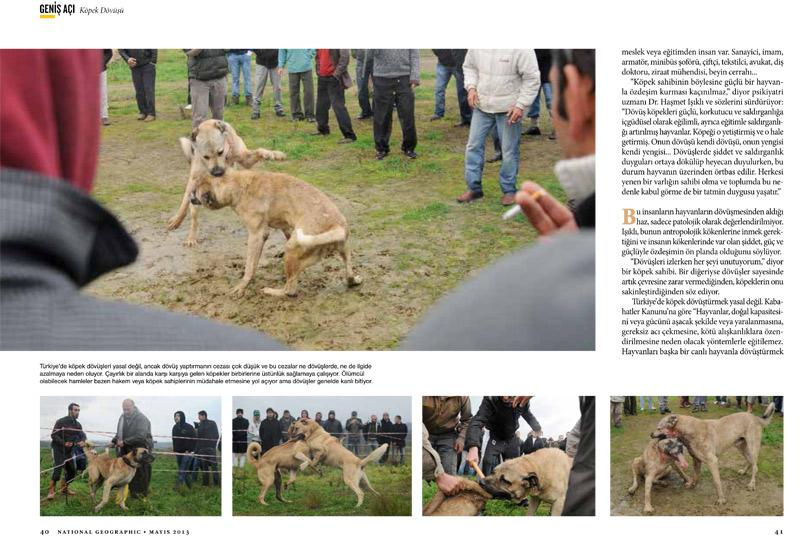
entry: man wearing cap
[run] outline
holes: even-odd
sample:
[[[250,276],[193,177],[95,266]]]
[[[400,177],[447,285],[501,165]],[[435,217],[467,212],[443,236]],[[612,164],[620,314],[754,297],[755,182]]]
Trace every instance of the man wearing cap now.
[[[363,422],[357,415],[357,411],[351,411],[351,417],[346,421],[345,428],[347,432],[347,446],[349,450],[358,456],[360,455],[361,437],[361,431],[363,427]]]
[[[249,424],[247,434],[247,440],[248,444],[252,442],[261,442],[259,430],[261,425],[260,412],[259,410],[254,410],[252,415],[252,419]]]
[[[245,454],[247,449],[248,437],[249,421],[243,417],[244,411],[240,408],[236,410],[236,416],[232,422],[232,441],[233,463],[234,467],[244,467],[246,459]]]

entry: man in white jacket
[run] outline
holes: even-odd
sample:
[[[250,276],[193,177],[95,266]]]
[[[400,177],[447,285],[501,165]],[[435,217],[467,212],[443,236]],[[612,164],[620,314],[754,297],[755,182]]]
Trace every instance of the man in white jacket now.
[[[463,66],[465,87],[468,93],[468,104],[474,109],[465,154],[465,178],[468,190],[456,199],[461,203],[468,203],[483,197],[482,182],[485,139],[496,125],[501,140],[503,159],[500,171],[500,184],[503,195],[500,202],[504,205],[515,204],[516,182],[519,166],[519,146],[521,131],[521,121],[525,111],[532,103],[540,88],[540,74],[537,61],[533,50],[515,49],[469,49]]]

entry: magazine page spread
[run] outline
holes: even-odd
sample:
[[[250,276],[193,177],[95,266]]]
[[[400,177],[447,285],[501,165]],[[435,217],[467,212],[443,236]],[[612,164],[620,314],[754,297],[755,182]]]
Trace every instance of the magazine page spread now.
[[[793,462],[792,397],[797,385],[797,218],[797,57],[790,5],[781,2],[567,3],[542,5],[504,0],[483,5],[446,2],[238,3],[78,0],[8,4],[0,37],[0,349],[7,370],[1,380],[13,431],[3,448],[7,485],[2,490],[7,533],[14,536],[212,536],[255,533],[333,536],[424,533],[661,536],[709,532],[735,536],[791,536],[797,528],[797,467]]]

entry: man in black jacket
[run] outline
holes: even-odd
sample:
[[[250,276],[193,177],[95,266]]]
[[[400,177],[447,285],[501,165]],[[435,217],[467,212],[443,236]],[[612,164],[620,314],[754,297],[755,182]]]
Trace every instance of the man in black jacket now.
[[[195,461],[193,455],[196,449],[196,439],[197,435],[193,426],[186,422],[185,412],[181,411],[177,411],[174,415],[175,424],[172,430],[172,442],[173,450],[176,454],[178,473],[175,489],[179,488],[181,484],[191,487],[191,473]]]
[[[345,49],[317,49],[315,57],[317,77],[317,98],[315,114],[318,135],[326,135],[330,134],[329,119],[329,109],[333,108],[340,130],[343,136],[339,143],[349,143],[355,141],[356,137],[349,114],[345,105],[345,90],[353,85],[347,69],[349,61],[349,51]]]
[[[334,436],[337,440],[341,440],[343,432],[344,432],[342,424],[336,417],[336,411],[330,410],[328,414],[328,419],[322,423],[322,428],[328,433]]]
[[[289,436],[288,431],[295,419],[291,414],[289,410],[284,410],[283,414],[279,422],[280,423],[281,437],[281,443],[285,442],[289,440]]]
[[[243,409],[240,408],[236,410],[236,416],[232,422],[232,441],[233,463],[233,467],[244,467],[246,459],[245,455],[248,443],[247,436],[249,426],[249,422],[243,415]]]
[[[278,49],[252,49],[256,59],[255,74],[256,87],[252,107],[251,119],[255,120],[260,118],[260,113],[261,101],[268,79],[272,87],[274,105],[273,105],[276,116],[281,117],[285,117],[281,95],[281,78],[278,68]]]
[[[188,71],[192,108],[192,130],[206,119],[210,107],[213,119],[223,120],[225,99],[227,87],[226,78],[228,71],[228,62],[224,49],[184,49],[188,59]]]
[[[62,468],[64,472],[64,476],[59,493],[66,495],[76,495],[69,490],[69,483],[75,478],[77,466],[75,461],[82,455],[82,449],[85,445],[86,437],[82,430],[82,426],[78,420],[80,412],[80,405],[71,402],[68,407],[68,415],[55,422],[51,434],[51,447],[54,467],[46,499],[51,501],[55,496],[55,485],[61,478]]]
[[[130,68],[134,85],[139,113],[138,120],[150,122],[156,120],[155,95],[156,66],[158,55],[158,49],[119,49],[120,55]]]
[[[281,444],[282,438],[281,427],[276,414],[272,408],[267,408],[266,413],[266,419],[262,421],[259,431],[259,435],[261,440],[261,450],[262,454],[266,452],[270,449]]]
[[[435,108],[434,113],[429,120],[434,121],[443,118],[445,114],[445,99],[447,86],[451,77],[455,77],[456,85],[456,90],[459,106],[461,121],[454,126],[470,126],[472,111],[468,103],[467,94],[464,84],[463,64],[468,49],[432,49],[437,58],[435,89]]]
[[[378,427],[379,434],[378,435],[378,445],[388,444],[390,448],[393,440],[394,426],[391,420],[388,412],[384,412]],[[391,450],[387,450],[384,454],[380,461],[381,464],[385,464],[388,459]]]
[[[208,419],[206,411],[202,410],[198,412],[197,437],[197,445],[196,453],[198,457],[200,469],[203,475],[203,485],[206,486],[210,485],[209,475],[213,475],[213,483],[216,487],[220,485],[220,480],[217,461],[217,445],[220,437],[218,427],[214,421]]]
[[[403,423],[401,415],[396,415],[394,424],[393,425],[393,434],[391,447],[394,453],[393,462],[397,464],[403,464],[404,462],[406,439],[408,432],[407,424]]]
[[[535,433],[541,434],[541,427],[529,408],[529,397],[501,396],[483,397],[478,413],[473,416],[468,427],[465,446],[468,450],[467,461],[478,462],[478,450],[482,443],[483,427],[491,433],[483,459],[482,468],[484,474],[489,475],[495,467],[505,460],[520,456],[520,445],[516,435],[520,418],[524,419]]]

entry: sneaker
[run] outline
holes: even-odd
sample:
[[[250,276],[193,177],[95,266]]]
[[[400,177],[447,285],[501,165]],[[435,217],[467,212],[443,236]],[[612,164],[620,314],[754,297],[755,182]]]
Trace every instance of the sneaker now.
[[[148,115],[142,120],[145,122],[151,122],[156,120],[156,116],[154,115]]]
[[[275,113],[276,116],[279,117],[285,117],[286,115],[284,111],[282,110],[276,110]]]
[[[493,163],[497,162],[502,161],[503,158],[502,153],[497,153],[485,161],[488,163]]]
[[[315,123],[316,121],[315,117],[308,117],[307,116],[306,121],[311,123]]]
[[[537,126],[533,126],[528,129],[522,132],[524,133],[521,134],[532,136],[541,136],[541,131],[539,127]]]
[[[440,120],[444,117],[442,116],[434,115],[429,118],[429,121],[435,121]]]
[[[552,131],[548,137],[548,140],[555,140],[557,139],[557,135],[556,134],[554,130],[553,133]]]
[[[356,119],[359,120],[365,120],[369,119],[373,117],[373,114],[371,113],[365,113],[363,112],[357,116]]]
[[[355,138],[345,137],[336,142],[339,144],[349,144],[355,142],[356,140]]]
[[[467,191],[456,198],[458,203],[470,203],[479,199],[484,196],[482,192]]]
[[[408,157],[410,159],[416,159],[417,157],[417,153],[413,150],[406,150],[402,152],[404,153],[404,155]]]
[[[378,151],[376,153],[376,160],[383,160],[388,154],[388,152]]]
[[[137,120],[140,121],[142,121],[148,116],[144,114],[140,114],[137,116]]]
[[[233,95],[231,100],[233,105],[238,105],[239,103],[239,95]]]
[[[453,127],[470,127],[471,123],[462,119],[460,122],[453,124]]]
[[[245,97],[245,104],[248,106],[252,106],[252,97],[253,96],[249,95]]]
[[[256,120],[260,119],[260,112],[253,112],[250,117],[251,120]]]
[[[101,119],[101,125],[106,126],[110,125],[110,122],[108,117],[104,117],[102,118]]]

